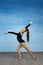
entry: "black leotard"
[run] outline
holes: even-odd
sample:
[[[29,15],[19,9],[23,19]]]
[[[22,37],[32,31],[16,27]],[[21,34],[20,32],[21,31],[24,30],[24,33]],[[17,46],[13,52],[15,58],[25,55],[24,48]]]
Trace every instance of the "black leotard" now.
[[[17,35],[17,39],[19,43],[26,42],[22,39],[22,35],[19,33],[12,32],[8,32],[8,33]]]
[[[22,35],[19,33],[18,32],[17,39],[20,43],[25,42],[22,38]]]
[[[22,38],[22,36],[19,31],[19,33],[12,32],[8,32],[8,33],[17,35],[17,39],[19,43],[25,42]],[[28,24],[25,28],[27,29],[31,24]]]

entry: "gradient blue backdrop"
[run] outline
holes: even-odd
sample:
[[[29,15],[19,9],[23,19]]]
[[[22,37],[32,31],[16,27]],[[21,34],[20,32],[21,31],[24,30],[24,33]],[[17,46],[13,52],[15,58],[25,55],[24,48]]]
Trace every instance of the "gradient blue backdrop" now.
[[[14,52],[18,51],[16,50],[19,43],[18,42],[15,35],[10,35],[12,34],[5,35],[4,32],[11,31],[19,32],[21,28],[25,27],[32,19],[33,23],[29,28],[30,30],[30,41],[28,44],[26,40],[26,34],[25,36],[26,32],[23,36],[23,38],[26,42],[26,43],[31,50],[31,51],[36,52],[43,52],[43,0],[0,0],[0,52]],[[21,50],[22,52],[25,51],[26,51],[26,50],[22,48]]]

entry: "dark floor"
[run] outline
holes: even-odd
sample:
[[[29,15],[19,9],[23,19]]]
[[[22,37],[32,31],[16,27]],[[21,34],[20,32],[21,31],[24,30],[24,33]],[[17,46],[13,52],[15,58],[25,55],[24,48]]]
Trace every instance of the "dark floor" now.
[[[29,55],[27,54],[29,53],[22,53],[21,52],[22,56],[23,59],[21,63],[18,59],[17,61],[18,56],[17,53],[13,52],[15,53],[9,53],[11,52],[7,53],[0,53],[0,65],[43,65],[43,53],[34,53],[36,56],[36,60],[32,59],[33,58]]]

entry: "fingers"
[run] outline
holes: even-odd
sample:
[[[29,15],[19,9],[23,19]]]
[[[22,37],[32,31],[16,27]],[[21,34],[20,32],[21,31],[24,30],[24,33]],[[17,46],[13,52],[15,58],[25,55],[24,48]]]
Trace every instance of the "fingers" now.
[[[29,23],[32,24],[32,21]]]
[[[8,34],[8,32],[3,33],[6,34]]]

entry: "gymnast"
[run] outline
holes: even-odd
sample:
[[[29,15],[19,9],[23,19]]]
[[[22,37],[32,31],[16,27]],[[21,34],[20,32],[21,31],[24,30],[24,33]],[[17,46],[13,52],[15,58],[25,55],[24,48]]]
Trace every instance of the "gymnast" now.
[[[17,39],[20,44],[19,44],[17,48],[18,56],[18,60],[21,61],[22,61],[22,59],[21,55],[20,50],[22,47],[25,48],[32,57],[34,60],[35,58],[35,56],[32,52],[28,47],[25,42],[22,38],[23,33],[26,32],[26,36],[28,43],[29,41],[29,31],[28,27],[33,23],[31,21],[27,26],[21,29],[18,33],[9,31],[4,33],[7,34],[13,34],[17,36]]]

